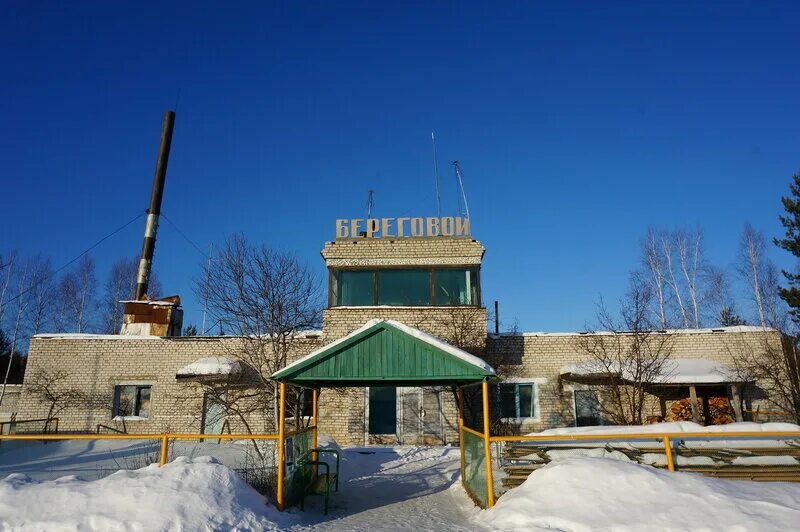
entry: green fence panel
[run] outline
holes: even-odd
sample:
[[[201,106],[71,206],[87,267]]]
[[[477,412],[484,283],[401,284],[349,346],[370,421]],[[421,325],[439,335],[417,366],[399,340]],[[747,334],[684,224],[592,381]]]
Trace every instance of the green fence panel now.
[[[303,496],[303,492],[309,483],[312,472],[311,468],[307,467],[298,466],[298,461],[302,458],[307,457],[308,452],[312,449],[314,427],[310,427],[300,432],[292,435],[285,439],[285,448],[286,456],[285,460],[286,474],[286,482],[284,491],[285,505],[287,507],[297,504]]]
[[[488,499],[485,458],[484,445],[484,438],[462,429],[461,436],[463,443],[463,465],[462,478],[463,484],[467,492],[470,496],[480,507],[485,508],[488,506]]]

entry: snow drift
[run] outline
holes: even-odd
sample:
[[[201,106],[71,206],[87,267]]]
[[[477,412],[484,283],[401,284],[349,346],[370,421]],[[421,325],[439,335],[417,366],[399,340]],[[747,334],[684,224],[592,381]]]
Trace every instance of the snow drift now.
[[[279,528],[275,521],[281,518],[276,510],[259,494],[238,477],[234,472],[210,457],[200,457],[193,460],[181,457],[163,467],[152,465],[135,471],[120,471],[97,481],[82,481],[71,475],[52,481],[38,482],[23,474],[13,474],[0,481],[0,530],[95,531],[234,530],[270,530]]]
[[[530,530],[534,528],[568,530],[576,532],[594,530],[794,530],[800,522],[800,486],[788,483],[761,483],[715,479],[689,473],[672,473],[624,461],[602,458],[577,458],[550,464],[536,471],[520,486],[503,495],[494,508],[481,513],[479,520],[495,530]]]

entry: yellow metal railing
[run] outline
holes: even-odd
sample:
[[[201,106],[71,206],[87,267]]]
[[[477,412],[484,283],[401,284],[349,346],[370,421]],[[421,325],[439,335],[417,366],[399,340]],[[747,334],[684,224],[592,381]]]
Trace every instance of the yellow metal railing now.
[[[159,464],[163,467],[167,462],[170,440],[200,440],[209,437],[209,434],[164,433],[160,434],[65,434],[26,434],[0,435],[0,441],[9,440],[45,441],[68,440],[132,440],[136,441],[147,440],[160,440]],[[278,434],[214,434],[214,439],[227,440],[278,440]]]
[[[800,431],[739,431],[737,432],[674,432],[630,433],[602,434],[595,433],[579,434],[547,435],[536,434],[521,436],[490,436],[489,441],[494,442],[580,442],[593,441],[598,442],[607,441],[660,440],[663,446],[668,471],[675,471],[675,451],[672,444],[672,440],[729,440],[762,438],[767,439],[789,439],[800,440]],[[489,485],[489,489],[493,489],[493,486]]]

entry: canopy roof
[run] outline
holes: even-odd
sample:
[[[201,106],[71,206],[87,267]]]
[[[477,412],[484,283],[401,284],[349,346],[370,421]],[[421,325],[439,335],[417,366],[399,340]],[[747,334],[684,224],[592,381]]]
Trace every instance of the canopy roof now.
[[[330,387],[365,386],[369,385],[388,386],[460,385],[478,382],[488,378],[497,378],[494,369],[483,360],[424,332],[396,321],[375,319],[350,334],[323,347],[298,360],[272,375],[275,380],[313,388]]]
[[[659,372],[648,379],[649,384],[664,386],[674,386],[703,384],[707,385],[714,384],[739,383],[747,380],[738,375],[734,369],[722,363],[708,359],[691,359],[671,358],[666,361]],[[561,367],[561,375],[568,380],[579,380],[602,379],[610,377],[614,377],[629,381],[635,380],[628,369],[607,368],[597,360],[578,363]]]

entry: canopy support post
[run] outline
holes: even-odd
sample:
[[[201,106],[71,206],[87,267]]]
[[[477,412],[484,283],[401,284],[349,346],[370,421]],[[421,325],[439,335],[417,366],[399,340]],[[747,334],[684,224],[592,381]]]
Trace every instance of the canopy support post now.
[[[491,453],[490,430],[489,390],[488,379],[483,379],[482,384],[483,414],[484,444],[487,492],[487,508],[493,508],[495,501]]]
[[[286,386],[285,382],[280,382],[279,387],[279,409],[278,432],[278,450],[277,471],[277,493],[276,497],[277,507],[279,511],[284,511],[284,504],[285,450],[285,408]]]
[[[313,427],[314,425],[313,433],[312,448],[314,449],[318,448],[318,434],[319,430],[318,425],[318,416],[319,394],[320,390],[315,387],[312,391],[312,407]],[[312,460],[317,462],[317,453],[313,451],[312,456]]]
[[[740,384],[736,383],[730,385],[731,395],[730,403],[735,415],[736,422],[744,422],[743,416],[742,407],[741,391]]]
[[[699,413],[697,405],[697,400],[696,387],[693,385],[689,386],[690,399],[690,403],[693,421],[695,423],[700,424],[700,420]]]

